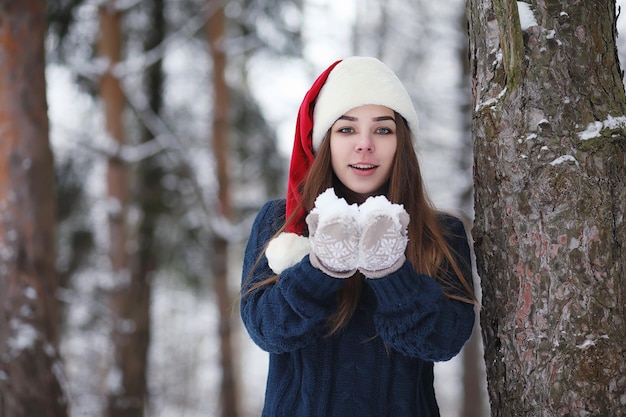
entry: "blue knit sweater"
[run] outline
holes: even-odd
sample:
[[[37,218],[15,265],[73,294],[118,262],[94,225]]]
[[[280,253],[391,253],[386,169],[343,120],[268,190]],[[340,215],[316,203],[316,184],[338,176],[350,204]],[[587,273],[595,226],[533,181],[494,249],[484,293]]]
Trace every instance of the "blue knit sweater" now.
[[[450,299],[443,294],[440,284],[429,276],[415,273],[408,260],[398,271],[380,279],[366,280],[357,309],[349,323],[336,334],[329,336],[326,321],[336,310],[336,294],[344,281],[330,277],[312,266],[307,255],[303,260],[282,273],[278,282],[264,287],[242,297],[241,316],[252,339],[260,347],[270,353],[270,359],[263,417],[424,417],[439,416],[433,385],[433,361],[448,360],[457,354],[470,336],[474,322],[474,305]],[[242,289],[273,275],[264,256],[254,268],[258,257],[264,246],[284,222],[285,200],[274,200],[265,204],[254,222],[244,257]],[[467,237],[462,224],[458,219],[448,216],[443,223],[450,233],[448,241],[467,280],[471,283]]]

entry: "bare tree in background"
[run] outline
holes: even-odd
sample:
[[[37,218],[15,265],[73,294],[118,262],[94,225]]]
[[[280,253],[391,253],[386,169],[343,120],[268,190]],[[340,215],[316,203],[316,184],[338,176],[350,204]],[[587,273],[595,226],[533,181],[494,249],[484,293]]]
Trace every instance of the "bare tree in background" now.
[[[109,301],[111,312],[111,338],[113,346],[113,361],[108,372],[106,383],[107,393],[107,407],[106,414],[111,417],[140,417],[144,415],[146,388],[146,379],[149,318],[149,299],[144,275],[133,272],[136,251],[131,251],[129,226],[127,221],[128,209],[130,199],[129,170],[126,162],[119,153],[109,156],[107,168],[107,188],[109,231],[109,256],[111,264],[112,283],[110,288]],[[114,141],[120,151],[127,143],[124,121],[125,99],[116,66],[121,61],[122,37],[121,24],[123,13],[116,5],[115,0],[109,0],[99,6],[100,34],[98,48],[99,56],[109,65],[99,81],[100,92],[105,114],[106,131],[110,139]]]
[[[142,406],[135,409],[133,416],[142,417],[149,400],[148,383],[147,379],[148,371],[149,349],[151,341],[151,303],[153,276],[161,265],[163,256],[163,246],[157,235],[158,223],[162,214],[167,211],[164,206],[164,192],[162,182],[165,171],[159,161],[149,157],[139,162],[136,168],[136,186],[133,192],[133,196],[141,213],[136,232],[137,252],[132,265],[132,284],[127,293],[128,313],[134,324],[134,332],[130,335],[129,348],[126,354],[135,355],[135,367],[128,371],[132,389],[131,393]],[[160,115],[163,107],[163,92],[164,76],[161,59],[157,59],[154,64],[146,68],[144,86],[148,100],[149,111],[155,115]],[[146,54],[160,47],[165,37],[166,29],[164,11],[164,0],[149,0],[148,4],[151,21],[150,30],[145,36],[144,49]],[[154,141],[154,133],[144,124],[141,131],[141,140],[143,144]]]
[[[226,35],[224,10],[223,6],[214,0],[207,0],[210,6],[209,11],[210,15],[206,23],[208,43],[213,65],[212,72],[213,77],[212,136],[213,151],[215,156],[218,200],[216,206],[218,211],[217,216],[222,216],[225,221],[233,219],[229,181],[229,160],[230,156],[228,143],[229,125],[229,113],[230,103],[228,86],[225,79],[226,67],[225,39]],[[234,298],[229,288],[228,279],[228,254],[229,242],[227,238],[216,233],[213,237],[212,246],[212,272],[219,313],[220,362],[222,375],[220,397],[221,417],[239,417],[240,400],[239,395],[238,379],[234,362],[235,355],[233,341],[232,307]]]
[[[473,124],[475,164],[476,250],[483,291],[482,323],[491,406],[493,416],[611,416],[626,415],[626,342],[626,265],[624,261],[626,242],[626,101],[615,43],[616,23],[615,1],[604,0],[595,2],[468,0],[470,48],[475,114]]]
[[[44,1],[24,0],[19,2],[2,0],[0,4],[0,417],[67,417],[67,402],[59,381],[61,366],[58,352],[59,308],[57,299],[58,277],[56,270],[56,201],[53,159],[49,143],[46,93],[44,39],[46,27],[46,5]]]

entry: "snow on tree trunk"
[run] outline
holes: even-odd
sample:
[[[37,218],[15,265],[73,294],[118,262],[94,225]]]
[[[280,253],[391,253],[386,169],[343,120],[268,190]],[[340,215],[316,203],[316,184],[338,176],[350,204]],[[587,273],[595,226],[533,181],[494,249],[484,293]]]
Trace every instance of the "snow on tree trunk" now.
[[[58,277],[56,270],[56,201],[53,159],[49,143],[46,93],[44,40],[46,28],[46,4],[42,1],[23,0],[19,1],[0,1],[0,417],[67,417],[67,403],[58,379],[60,369],[58,348],[59,308],[56,296]]]
[[[626,137],[625,96],[615,44],[615,1],[573,2],[541,1],[467,0],[474,102],[473,136],[475,159],[475,246],[483,293],[482,323],[492,416],[626,416],[626,266],[624,248],[626,244]]]

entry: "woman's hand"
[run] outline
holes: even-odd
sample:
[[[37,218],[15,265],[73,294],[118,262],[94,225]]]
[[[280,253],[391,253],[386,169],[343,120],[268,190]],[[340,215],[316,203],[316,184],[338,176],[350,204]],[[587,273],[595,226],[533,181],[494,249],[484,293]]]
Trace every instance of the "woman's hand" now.
[[[394,272],[401,267],[405,260],[405,252],[408,241],[407,228],[409,221],[409,216],[402,205],[392,203],[383,196],[369,197],[359,208],[360,215],[361,233],[359,244],[359,264],[358,269],[368,278],[379,278]]]
[[[379,278],[394,272],[401,267],[406,258],[404,253],[408,242],[407,229],[409,217],[402,205],[392,203],[384,196],[369,197],[361,206],[347,204],[345,200],[336,196],[332,187],[317,197],[314,207],[306,218],[309,229],[309,239],[311,247],[310,261],[313,266],[336,278],[347,278],[359,270],[368,278]]]
[[[306,218],[309,229],[309,239],[311,247],[310,260],[312,265],[329,275],[336,278],[348,278],[356,272],[358,265],[359,228],[358,219],[358,209],[356,205],[348,205],[343,198],[339,199],[331,188],[318,196],[314,207]]]

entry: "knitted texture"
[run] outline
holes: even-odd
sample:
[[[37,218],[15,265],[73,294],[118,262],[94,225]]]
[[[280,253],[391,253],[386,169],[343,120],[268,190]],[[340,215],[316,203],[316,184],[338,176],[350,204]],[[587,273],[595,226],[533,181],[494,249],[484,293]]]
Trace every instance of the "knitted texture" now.
[[[405,251],[408,242],[407,231],[409,216],[401,205],[391,203],[386,197],[382,196],[369,197],[359,208],[361,228],[361,234],[359,244],[359,270],[368,278],[378,278],[386,276],[400,268],[405,260]]]
[[[370,197],[361,205],[347,203],[345,199],[337,197],[333,188],[328,188],[316,198],[314,207],[305,219],[309,228],[310,248],[310,260],[312,265],[334,278],[346,278],[352,276],[357,269],[368,278],[380,278],[394,272],[402,266],[406,258],[404,253],[408,243],[407,228],[410,219],[402,205],[392,203],[383,195]],[[270,250],[275,239],[270,242],[266,255],[271,268],[276,272]],[[297,257],[298,261],[305,255]]]
[[[313,266],[336,278],[347,278],[354,274],[358,265],[358,247],[360,234],[358,220],[359,214],[357,204],[348,205],[345,199],[336,197],[334,189],[330,188],[317,197],[314,207],[305,219],[309,228],[309,235],[311,248],[310,259]]]
[[[433,388],[433,361],[446,360],[457,354],[470,336],[474,322],[473,305],[449,299],[444,295],[440,285],[431,277],[414,272],[410,262],[406,262],[395,272],[376,280],[365,280],[359,304],[349,323],[339,332],[329,337],[326,321],[336,310],[336,293],[346,281],[332,278],[311,265],[309,256],[283,271],[278,281],[247,294],[246,290],[253,284],[273,275],[264,256],[254,267],[262,249],[284,222],[285,200],[276,200],[267,203],[260,211],[253,226],[244,256],[241,309],[242,320],[252,340],[261,348],[270,353],[269,369],[263,417],[425,417],[440,416]],[[461,222],[450,217],[444,220],[449,232],[448,242],[467,280],[471,283],[467,238]]]

